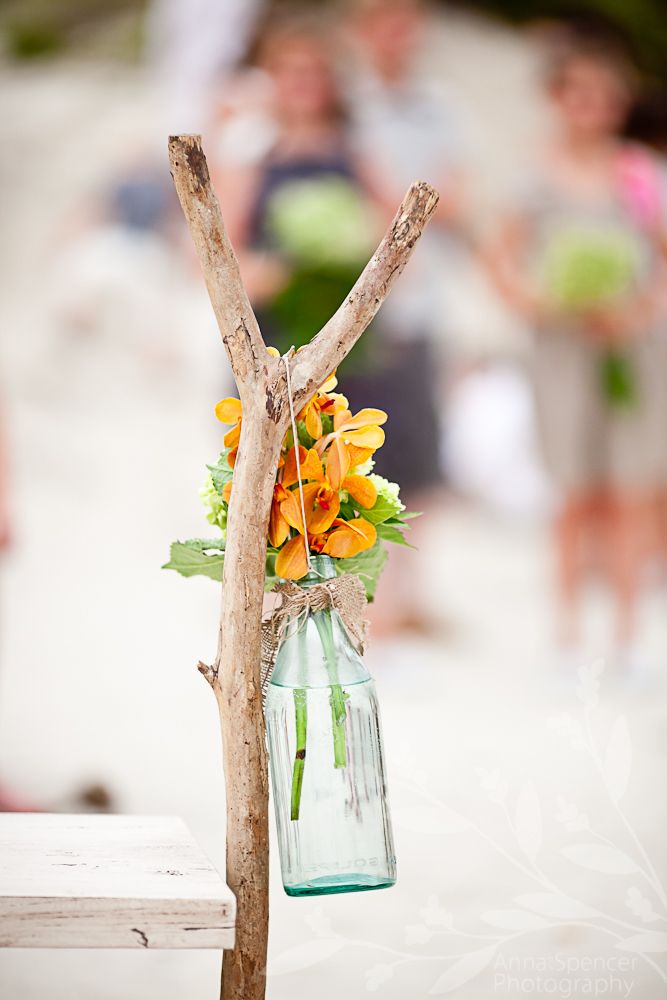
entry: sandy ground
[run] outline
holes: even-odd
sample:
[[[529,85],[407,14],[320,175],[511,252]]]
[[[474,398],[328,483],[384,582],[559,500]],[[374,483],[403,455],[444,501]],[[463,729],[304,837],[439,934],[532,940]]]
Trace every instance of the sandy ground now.
[[[665,851],[665,593],[656,592],[644,602],[643,632],[653,671],[639,684],[618,677],[595,660],[607,610],[601,594],[590,594],[591,652],[579,675],[560,676],[552,670],[548,546],[543,525],[509,522],[452,501],[432,522],[414,569],[449,628],[446,640],[373,643],[369,657],[381,694],[400,880],[390,892],[293,901],[282,894],[277,864],[273,863],[269,998],[362,996],[374,991],[387,1000],[446,994],[463,998],[530,995],[631,997],[652,1000],[667,996],[667,855]],[[7,112],[2,173],[6,203],[2,354],[13,457],[14,546],[2,565],[0,733],[1,779],[40,804],[61,808],[86,781],[104,780],[122,811],[182,815],[218,866],[224,865],[224,796],[215,705],[194,664],[213,655],[219,599],[214,584],[159,572],[170,539],[202,532],[196,494],[203,466],[215,453],[221,436],[210,409],[222,384],[223,356],[197,292],[181,289],[194,318],[168,358],[134,350],[121,330],[76,339],[55,330],[46,296],[62,221],[113,155],[129,121],[150,114],[151,102],[142,75],[83,66],[0,73]],[[220,956],[206,953],[5,952],[0,955],[0,994],[4,1000],[113,1000],[118,997],[203,1000],[216,996]],[[509,35],[494,43],[482,35],[476,54],[495,52],[511,95],[528,71]],[[465,76],[465,43],[480,37],[467,22],[448,44],[458,73]],[[491,82],[479,79],[477,105],[490,108]]]

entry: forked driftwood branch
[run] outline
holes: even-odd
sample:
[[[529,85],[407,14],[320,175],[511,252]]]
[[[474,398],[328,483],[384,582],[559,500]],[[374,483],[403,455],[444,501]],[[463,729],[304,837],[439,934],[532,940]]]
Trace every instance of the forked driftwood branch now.
[[[199,136],[170,136],[169,154],[172,176],[197,251],[216,318],[227,351],[243,407],[240,444],[234,470],[234,484],[228,518],[218,650],[214,666],[198,665],[216,695],[221,721],[226,792],[227,834],[227,882],[237,896],[238,913],[235,948],[224,953],[221,1000],[264,1000],[268,933],[268,773],[260,690],[261,620],[269,512],[281,444],[288,427],[289,415],[284,369],[279,359],[269,355],[240,277],[237,261],[225,229]],[[438,193],[423,181],[412,185],[382,241],[345,301],[314,339],[295,355],[291,363],[292,392],[297,411],[341,362],[370,323],[408,259],[438,201]]]

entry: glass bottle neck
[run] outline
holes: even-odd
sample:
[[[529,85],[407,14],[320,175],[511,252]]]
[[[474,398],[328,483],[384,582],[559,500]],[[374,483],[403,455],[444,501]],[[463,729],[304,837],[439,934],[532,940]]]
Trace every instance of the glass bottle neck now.
[[[327,580],[335,578],[337,574],[334,562],[330,556],[319,554],[311,555],[310,560],[311,568],[309,572],[298,581],[298,585],[305,588],[309,588]]]

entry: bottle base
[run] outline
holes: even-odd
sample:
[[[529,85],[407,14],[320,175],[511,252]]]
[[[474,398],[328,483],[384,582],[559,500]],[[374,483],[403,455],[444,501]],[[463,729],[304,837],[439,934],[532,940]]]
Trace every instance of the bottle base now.
[[[287,895],[293,897],[334,894],[374,890],[392,887],[397,882],[395,878],[351,873],[338,875],[325,876],[289,886],[285,885],[284,889]]]

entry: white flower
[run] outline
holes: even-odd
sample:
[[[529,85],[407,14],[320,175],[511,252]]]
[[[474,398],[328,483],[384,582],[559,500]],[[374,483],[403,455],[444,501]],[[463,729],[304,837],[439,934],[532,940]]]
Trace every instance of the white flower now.
[[[369,457],[366,461],[357,466],[352,470],[355,474],[363,476],[368,476],[373,468],[374,468],[375,462],[373,458]]]
[[[400,488],[398,484],[389,481],[383,477],[373,473],[368,477],[375,486],[379,495],[396,504],[399,511],[405,510],[405,506],[400,500]]]
[[[209,523],[218,526],[224,535],[226,530],[227,516],[227,509],[220,495],[216,489],[209,471],[199,491],[199,495],[203,504],[207,511],[206,516]]]

